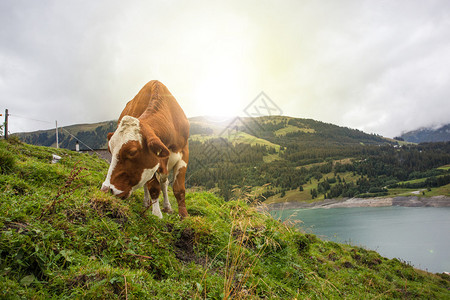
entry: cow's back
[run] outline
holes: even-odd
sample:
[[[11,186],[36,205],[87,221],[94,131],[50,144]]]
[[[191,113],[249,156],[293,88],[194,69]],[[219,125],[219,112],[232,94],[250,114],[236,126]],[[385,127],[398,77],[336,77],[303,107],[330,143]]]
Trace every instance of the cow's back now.
[[[155,89],[157,85],[162,84],[158,81],[152,80],[145,85],[132,100],[129,101],[119,117],[118,124],[124,116],[128,115],[137,118],[139,118],[147,109],[156,96]]]
[[[126,115],[138,118],[140,122],[151,126],[156,134],[170,150],[176,150],[184,147],[189,136],[189,123],[183,111],[176,100],[164,84],[158,81],[154,80],[147,83],[132,100],[128,102],[125,108],[119,118],[119,122]]]

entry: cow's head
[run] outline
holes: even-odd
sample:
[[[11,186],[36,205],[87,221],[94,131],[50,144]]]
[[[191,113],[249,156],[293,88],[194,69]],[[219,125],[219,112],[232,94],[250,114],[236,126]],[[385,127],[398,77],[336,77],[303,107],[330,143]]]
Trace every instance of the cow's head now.
[[[122,198],[126,198],[136,189],[141,187],[152,178],[160,166],[161,160],[169,155],[169,151],[166,147],[147,124],[140,123],[139,119],[129,116],[124,116],[121,121],[116,131],[108,134],[108,148],[112,155],[111,163],[105,181],[103,182],[101,190],[105,192],[110,192]]]

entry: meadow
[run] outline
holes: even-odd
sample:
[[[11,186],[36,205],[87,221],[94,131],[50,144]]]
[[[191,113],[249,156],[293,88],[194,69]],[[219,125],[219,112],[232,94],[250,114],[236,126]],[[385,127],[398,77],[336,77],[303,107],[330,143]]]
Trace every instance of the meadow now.
[[[100,158],[67,150],[27,145],[15,139],[0,142],[0,299],[146,299],[254,299],[259,298],[282,299],[321,299],[325,298],[368,299],[402,299],[407,298],[444,299],[449,297],[450,277],[444,274],[433,274],[418,270],[400,260],[384,258],[376,252],[349,245],[320,240],[317,236],[304,233],[288,221],[282,223],[268,215],[257,210],[243,192],[241,198],[228,202],[213,193],[202,191],[188,191],[186,201],[190,217],[180,220],[176,212],[176,202],[171,192],[170,197],[175,213],[159,219],[143,209],[143,191],[137,191],[126,201],[98,191],[109,165]],[[56,164],[51,163],[53,153],[63,158]]]

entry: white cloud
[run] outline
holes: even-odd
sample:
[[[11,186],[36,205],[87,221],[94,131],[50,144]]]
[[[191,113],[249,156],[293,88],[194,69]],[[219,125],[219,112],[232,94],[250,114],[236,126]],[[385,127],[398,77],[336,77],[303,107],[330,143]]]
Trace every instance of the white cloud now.
[[[117,118],[127,101],[131,99],[148,80],[158,79],[167,85],[189,116],[201,115],[215,109],[242,115],[242,109],[263,90],[287,115],[312,118],[390,136],[394,136],[405,130],[449,121],[450,71],[450,4],[445,1],[282,1],[230,1],[219,4],[211,1],[131,1],[125,2],[93,1],[1,1],[0,6],[0,109],[9,108],[11,113],[52,122],[56,119],[63,125]],[[41,129],[46,124],[16,119],[11,122],[11,131]]]

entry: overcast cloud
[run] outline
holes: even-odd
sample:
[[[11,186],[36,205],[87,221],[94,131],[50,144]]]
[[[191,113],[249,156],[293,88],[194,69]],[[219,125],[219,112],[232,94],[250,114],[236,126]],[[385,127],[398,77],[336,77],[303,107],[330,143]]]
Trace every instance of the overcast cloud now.
[[[10,131],[15,132],[50,128],[56,119],[60,125],[96,122],[117,118],[127,102],[150,80],[158,79],[170,89],[189,117],[204,115],[243,115],[243,110],[262,90],[289,116],[314,119],[392,137],[402,132],[424,126],[434,126],[450,122],[450,1],[440,1],[220,1],[32,1],[2,0],[0,4],[0,111],[8,108],[11,114]]]

